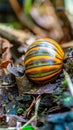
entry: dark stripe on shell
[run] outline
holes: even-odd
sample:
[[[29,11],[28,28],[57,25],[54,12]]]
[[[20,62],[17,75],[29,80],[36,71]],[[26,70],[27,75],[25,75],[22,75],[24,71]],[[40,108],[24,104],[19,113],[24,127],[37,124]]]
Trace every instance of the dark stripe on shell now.
[[[31,76],[29,77],[34,78],[40,78],[48,76],[52,74],[54,74],[60,70],[61,70],[61,68],[57,68],[59,69],[52,70],[48,72],[45,72],[41,74],[40,73],[36,73],[36,76],[34,73],[29,75]]]

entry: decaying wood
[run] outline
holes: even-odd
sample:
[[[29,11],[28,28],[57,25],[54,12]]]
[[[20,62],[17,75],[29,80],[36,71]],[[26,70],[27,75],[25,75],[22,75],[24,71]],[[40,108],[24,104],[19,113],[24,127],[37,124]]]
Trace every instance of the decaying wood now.
[[[13,42],[13,41],[20,44],[21,45],[25,44],[25,42],[24,41],[32,36],[28,33],[23,32],[25,31],[19,30],[13,29],[13,28],[2,25],[0,25],[0,35],[7,39],[11,42]]]
[[[23,76],[19,77],[15,77],[16,79],[16,81],[18,88],[19,95],[22,95],[26,92],[30,91],[32,86],[32,85],[27,78],[25,74]]]

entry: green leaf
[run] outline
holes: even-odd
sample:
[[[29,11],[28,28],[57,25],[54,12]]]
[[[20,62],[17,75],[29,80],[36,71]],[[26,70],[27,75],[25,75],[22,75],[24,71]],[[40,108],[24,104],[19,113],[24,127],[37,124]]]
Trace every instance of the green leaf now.
[[[65,80],[61,83],[66,86],[68,85],[68,84],[66,80]]]
[[[64,102],[69,102],[73,97],[71,96],[67,97],[64,99]]]
[[[21,130],[36,130],[30,125],[26,125],[28,126],[23,127]]]

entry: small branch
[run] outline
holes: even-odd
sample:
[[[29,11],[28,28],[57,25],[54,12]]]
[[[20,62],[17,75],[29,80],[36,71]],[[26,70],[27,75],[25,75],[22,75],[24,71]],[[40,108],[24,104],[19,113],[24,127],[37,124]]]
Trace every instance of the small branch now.
[[[41,98],[41,97],[39,97],[36,102],[35,109],[35,113],[33,117],[25,124],[19,129],[21,130],[26,126],[30,124],[34,119],[38,119],[37,118],[38,113],[37,115],[39,106]]]
[[[27,110],[26,111],[26,117],[28,117],[35,103],[35,98],[34,98],[31,104]]]
[[[41,96],[40,94],[37,98],[37,99],[35,107],[35,115],[37,118],[38,112],[38,110],[41,98]]]
[[[62,48],[64,48],[73,47],[73,41],[71,41],[69,42],[63,43],[61,44]]]
[[[65,77],[65,79],[68,85],[71,95],[73,96],[73,85],[70,78],[69,74],[64,70],[63,70]]]
[[[36,117],[36,115],[34,115],[27,123],[23,125],[20,129],[21,130],[32,122]]]
[[[40,35],[41,36],[45,36],[47,35],[43,33],[45,32],[38,26],[34,23],[30,16],[31,15],[26,15],[23,11],[23,10],[20,6],[17,0],[9,0],[10,3],[14,11],[22,26],[25,27],[25,26],[31,30],[36,34]]]

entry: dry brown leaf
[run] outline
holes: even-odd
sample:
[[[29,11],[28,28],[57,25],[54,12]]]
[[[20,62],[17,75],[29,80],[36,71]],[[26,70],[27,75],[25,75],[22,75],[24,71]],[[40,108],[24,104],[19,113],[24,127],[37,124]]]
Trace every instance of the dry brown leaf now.
[[[2,50],[1,51],[2,51],[2,59],[1,62],[7,61],[11,59],[11,52],[10,52],[10,48],[12,47],[11,43],[9,41],[3,38],[0,38],[0,44],[2,44]],[[0,48],[1,49],[1,48]]]

